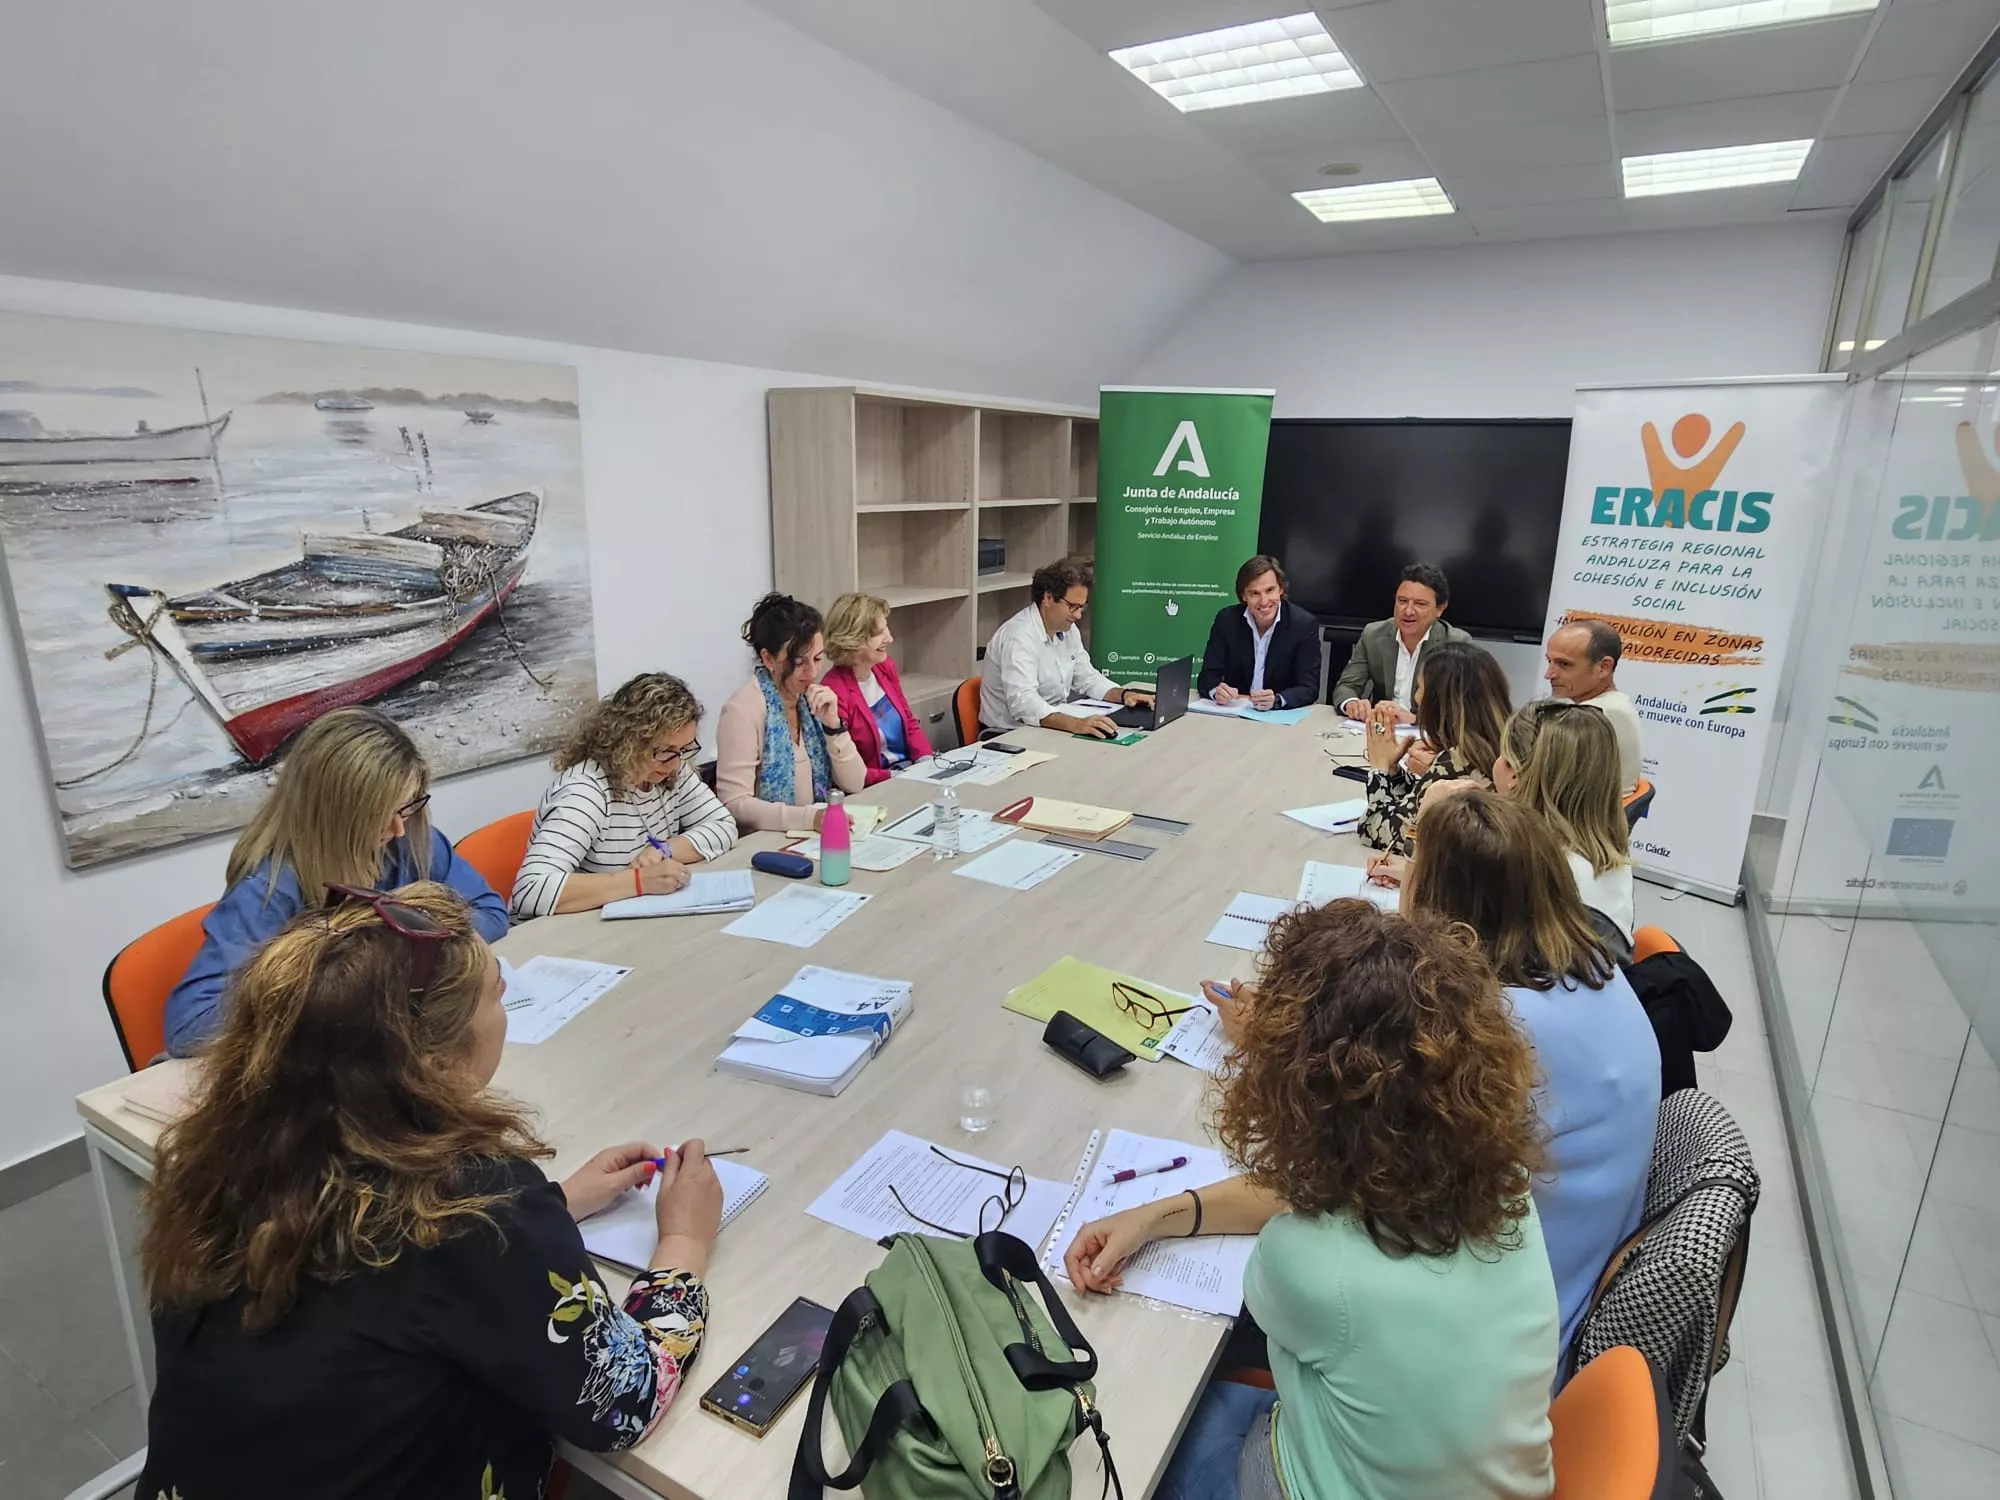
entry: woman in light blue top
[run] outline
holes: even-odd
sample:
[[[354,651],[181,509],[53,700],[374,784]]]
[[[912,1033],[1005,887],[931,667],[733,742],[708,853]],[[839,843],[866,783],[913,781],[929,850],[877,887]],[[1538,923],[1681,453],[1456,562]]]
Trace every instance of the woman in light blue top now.
[[[1561,849],[1545,821],[1515,800],[1480,790],[1433,801],[1421,814],[1417,853],[1404,888],[1403,907],[1464,923],[1474,931],[1534,1044],[1544,1081],[1538,1104],[1550,1137],[1552,1174],[1536,1178],[1535,1195],[1562,1308],[1562,1341],[1566,1349],[1608,1259],[1641,1221],[1662,1081],[1658,1043],[1643,1007],[1592,927]]]
[[[1209,986],[1232,1048],[1216,1131],[1245,1174],[1084,1225],[1065,1255],[1067,1277],[1086,1293],[1116,1290],[1125,1261],[1151,1239],[1213,1233],[1257,1234],[1244,1282],[1245,1304],[1267,1332],[1275,1392],[1216,1381],[1204,1394],[1157,1490],[1161,1500],[1537,1500],[1552,1493],[1548,1392],[1556,1370],[1557,1302],[1528,1181],[1541,1159],[1531,1049],[1508,1018],[1496,976],[1464,930],[1434,918],[1390,915],[1361,900],[1342,900],[1277,919],[1254,986]]]

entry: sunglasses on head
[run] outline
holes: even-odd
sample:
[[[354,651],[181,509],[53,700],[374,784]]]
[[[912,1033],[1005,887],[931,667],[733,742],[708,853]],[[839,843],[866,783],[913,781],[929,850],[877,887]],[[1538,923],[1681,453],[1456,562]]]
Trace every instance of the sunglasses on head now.
[[[327,905],[336,908],[352,903],[367,904],[389,929],[405,940],[409,954],[408,984],[412,996],[421,996],[428,988],[434,975],[439,951],[452,934],[441,927],[432,916],[379,890],[349,885],[332,885],[327,888]]]

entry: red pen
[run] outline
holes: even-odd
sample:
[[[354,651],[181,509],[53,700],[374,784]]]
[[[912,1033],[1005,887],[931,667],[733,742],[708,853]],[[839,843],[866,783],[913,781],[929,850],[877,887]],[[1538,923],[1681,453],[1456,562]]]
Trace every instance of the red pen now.
[[[1108,1180],[1113,1184],[1120,1184],[1140,1177],[1168,1172],[1184,1167],[1188,1162],[1187,1157],[1181,1156],[1160,1164],[1115,1170]]]

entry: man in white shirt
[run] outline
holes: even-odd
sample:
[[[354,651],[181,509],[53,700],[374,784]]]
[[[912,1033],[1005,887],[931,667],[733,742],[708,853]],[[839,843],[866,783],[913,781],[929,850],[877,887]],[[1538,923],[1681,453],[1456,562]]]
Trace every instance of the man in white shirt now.
[[[1616,688],[1615,670],[1622,657],[1622,640],[1615,628],[1601,621],[1589,620],[1562,626],[1550,636],[1545,651],[1547,667],[1545,674],[1555,698],[1596,706],[1608,718],[1618,740],[1624,796],[1635,792],[1643,770],[1640,718],[1631,699]]]
[[[1089,601],[1093,576],[1088,566],[1071,558],[1041,567],[1033,575],[1030,604],[1004,622],[992,633],[982,667],[980,718],[983,726],[998,731],[1028,725],[1113,739],[1122,731],[1102,713],[1071,714],[1061,706],[1082,697],[1136,706],[1151,706],[1153,695],[1141,689],[1119,686],[1094,667],[1081,641],[1079,625]]]

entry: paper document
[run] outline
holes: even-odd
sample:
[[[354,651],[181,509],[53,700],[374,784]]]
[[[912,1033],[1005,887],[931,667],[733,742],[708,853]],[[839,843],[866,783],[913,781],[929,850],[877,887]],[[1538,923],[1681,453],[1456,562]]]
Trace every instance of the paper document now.
[[[1014,825],[995,823],[992,813],[961,807],[959,818],[959,842],[961,854],[975,853],[1007,838],[1015,831]],[[934,828],[934,811],[926,805],[915,810],[885,827],[881,836],[910,841],[924,848],[930,847]]]
[[[607,920],[642,918],[749,910],[755,903],[755,889],[752,874],[747,868],[724,871],[696,871],[682,890],[667,894],[637,896],[606,903],[600,916]]]
[[[980,1233],[982,1208],[988,1198],[1006,1199],[1008,1164],[986,1161],[953,1148],[937,1148],[927,1141],[891,1129],[807,1208],[809,1215],[874,1241],[896,1233],[921,1233],[944,1239]],[[1039,1250],[1069,1195],[1067,1184],[1028,1176],[1024,1198],[998,1223],[1000,1204],[985,1210],[984,1228],[1001,1228]],[[921,1224],[912,1213],[932,1222]],[[898,1206],[897,1195],[911,1212]]]
[[[1229,1046],[1222,1032],[1216,1008],[1204,999],[1195,998],[1189,1001],[1191,1008],[1175,1022],[1173,1029],[1158,1049],[1161,1054],[1211,1074],[1220,1072]]]
[[[1397,888],[1384,886],[1367,881],[1365,868],[1307,860],[1299,884],[1297,899],[1299,903],[1317,907],[1336,899],[1355,898],[1365,899],[1385,911],[1396,912],[1400,906],[1400,893]]]
[[[203,1064],[197,1059],[171,1058],[141,1070],[118,1100],[120,1107],[161,1124],[176,1123],[193,1109],[203,1086]]]
[[[626,1191],[611,1206],[579,1224],[584,1244],[592,1256],[636,1272],[646,1267],[658,1242],[657,1205],[659,1182],[657,1175],[643,1187]],[[733,1158],[711,1159],[724,1195],[720,1225],[726,1226],[766,1189],[769,1178],[763,1173]]]
[[[1268,936],[1269,925],[1277,917],[1294,909],[1297,901],[1239,891],[1206,937],[1206,942],[1256,952],[1261,950]]]
[[[1255,709],[1245,698],[1226,706],[1205,698],[1191,698],[1187,709],[1191,713],[1234,718],[1279,725],[1297,725],[1311,713],[1308,707],[1262,710]]]
[[[760,906],[721,929],[726,934],[801,948],[811,947],[869,900],[866,893],[794,884],[765,900]]]
[[[877,833],[853,842],[850,853],[851,866],[855,869],[877,872],[893,870],[924,852],[924,845]],[[821,857],[822,847],[819,835],[813,835],[788,847],[788,852],[816,860]]]
[[[1107,1132],[1097,1161],[1043,1256],[1044,1270],[1067,1281],[1062,1257],[1083,1227],[1100,1218],[1224,1180],[1236,1173],[1220,1151],[1168,1139],[1147,1137],[1116,1129]],[[1204,1312],[1234,1316],[1241,1310],[1243,1276],[1256,1241],[1255,1235],[1207,1235],[1153,1241],[1124,1264],[1121,1291]],[[1181,1155],[1189,1159],[1185,1167],[1113,1184],[1105,1180],[1115,1170],[1156,1164]]]
[[[502,1001],[507,1017],[507,1042],[532,1045],[546,1040],[630,972],[631,968],[543,955],[516,967],[501,959]]]
[[[1016,890],[1031,889],[1083,857],[1080,853],[1051,846],[1044,843],[1017,840],[1003,844],[955,869],[954,875]]]
[[[1328,833],[1348,832],[1355,830],[1366,811],[1366,798],[1356,799],[1304,808],[1285,810],[1283,815],[1307,826]]]
[[[1132,820],[1133,814],[1127,811],[1045,797],[1029,797],[1001,810],[1006,820],[1024,829],[1096,840],[1116,832]]]
[[[1077,711],[1086,714],[1104,714],[1117,711],[1125,705],[1118,703],[1113,703],[1106,700],[1085,698],[1072,701],[1061,706],[1064,712]]]
[[[1156,1061],[1173,1022],[1170,1016],[1147,1025],[1147,1014],[1160,1015],[1192,1003],[1188,997],[1159,985],[1067,956],[1042,973],[1009,993],[1003,1000],[1003,1008],[1045,1023],[1059,1010],[1067,1012],[1142,1059]],[[1139,992],[1135,998],[1146,1013],[1130,1011],[1119,1006],[1114,985],[1121,982]]]
[[[903,779],[921,782],[942,782],[960,786],[996,784],[1021,771],[1056,758],[1052,753],[1024,750],[1012,755],[982,745],[943,752],[900,773]]]

